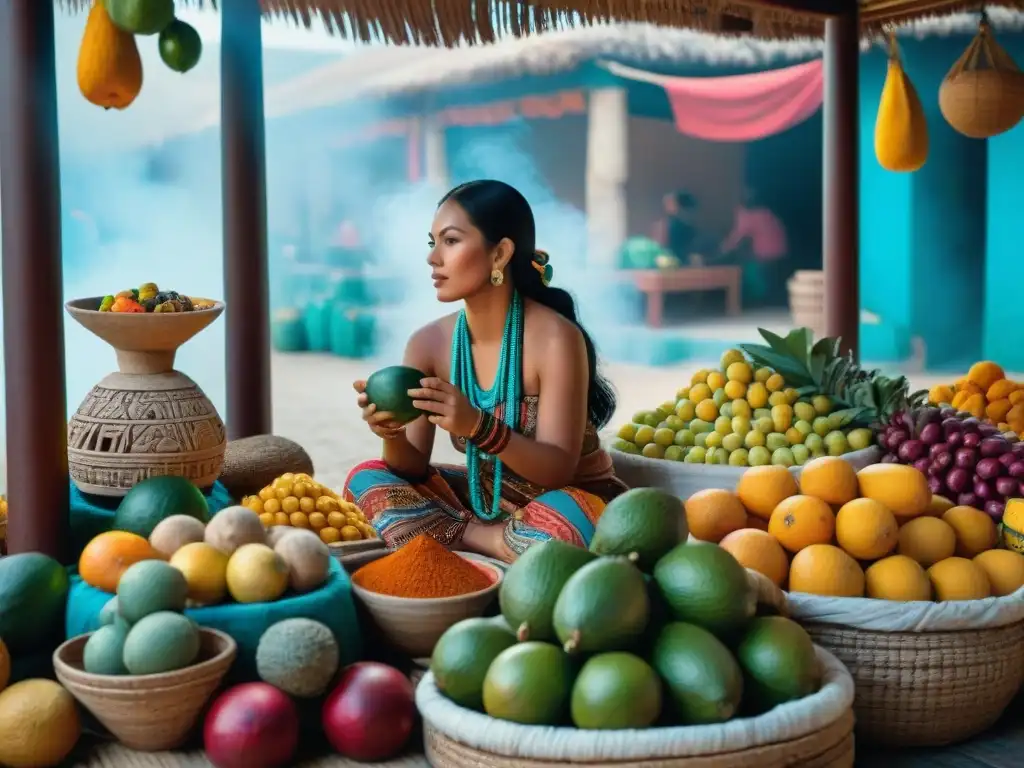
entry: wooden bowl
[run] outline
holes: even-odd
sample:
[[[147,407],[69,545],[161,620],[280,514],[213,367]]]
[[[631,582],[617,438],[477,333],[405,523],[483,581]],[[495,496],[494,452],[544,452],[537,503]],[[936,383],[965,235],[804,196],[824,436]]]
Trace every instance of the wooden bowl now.
[[[103,297],[89,297],[68,301],[65,305],[67,312],[79,323],[116,349],[127,351],[168,351],[175,350],[214,321],[224,310],[224,302],[215,302],[212,307],[188,312],[160,313],[126,313],[97,311]]]
[[[446,630],[463,619],[479,617],[496,596],[505,570],[489,558],[471,553],[457,553],[482,570],[492,581],[491,585],[482,590],[464,595],[441,598],[405,598],[375,593],[361,587],[353,582],[352,587],[354,593],[385,639],[398,650],[414,658],[429,657],[437,641]]]
[[[201,645],[198,663],[172,672],[148,675],[100,675],[84,672],[82,660],[85,645],[91,633],[70,639],[57,648],[52,658],[58,681],[123,744],[130,749],[153,752],[173,749],[186,741],[206,704],[218,687],[234,661],[238,649],[235,641],[223,632],[203,627],[200,631]]]

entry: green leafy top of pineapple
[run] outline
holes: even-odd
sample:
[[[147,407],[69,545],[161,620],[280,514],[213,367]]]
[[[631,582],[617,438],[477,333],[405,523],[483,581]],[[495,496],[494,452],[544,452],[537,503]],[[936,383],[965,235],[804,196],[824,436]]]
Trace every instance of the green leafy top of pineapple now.
[[[841,338],[828,336],[815,341],[809,328],[796,328],[784,337],[760,327],[758,331],[768,344],[740,344],[741,348],[758,367],[768,367],[780,374],[802,396],[825,394],[832,399],[842,420],[848,424],[875,425],[888,421],[895,412],[920,405],[927,400],[927,390],[910,393],[909,382],[904,376],[892,378],[876,370],[864,370],[850,354],[840,354]]]

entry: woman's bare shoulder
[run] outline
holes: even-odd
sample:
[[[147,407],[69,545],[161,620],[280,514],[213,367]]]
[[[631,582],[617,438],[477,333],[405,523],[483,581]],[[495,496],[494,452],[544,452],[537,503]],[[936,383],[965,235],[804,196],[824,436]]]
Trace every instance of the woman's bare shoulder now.
[[[582,333],[576,324],[553,309],[534,301],[527,301],[525,307],[525,329],[527,334],[534,339],[547,339],[560,345],[582,343]]]
[[[421,327],[410,336],[407,346],[407,350],[422,353],[435,351],[449,346],[457,312],[437,319]]]

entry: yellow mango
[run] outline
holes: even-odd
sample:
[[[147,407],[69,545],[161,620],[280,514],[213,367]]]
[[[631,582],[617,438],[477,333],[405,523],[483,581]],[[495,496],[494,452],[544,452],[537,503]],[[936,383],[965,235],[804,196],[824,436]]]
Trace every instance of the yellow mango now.
[[[126,109],[135,99],[141,90],[143,78],[142,65],[134,35],[124,31],[113,24],[101,0],[95,1],[88,16],[79,52],[77,67],[77,78],[80,91],[88,102],[105,108]]]
[[[1024,401],[1024,389],[1018,389],[1009,394],[1008,398],[1011,404],[1016,405]]]
[[[995,381],[986,392],[986,399],[991,402],[1003,399],[1009,398],[1010,394],[1018,389],[1018,385],[1014,382],[1008,379],[1003,378]]]
[[[980,392],[985,392],[998,381],[1005,378],[1004,370],[997,363],[990,361],[981,361],[974,364],[970,369],[967,375],[967,380],[977,386]]]
[[[985,417],[986,402],[983,394],[973,394],[968,397],[961,406],[961,410],[967,411],[973,416],[980,419]]]
[[[951,404],[955,394],[953,388],[947,385],[935,385],[929,392],[928,398],[930,403],[935,405],[944,404]]]
[[[954,396],[950,404],[955,408],[959,410],[962,410],[963,403],[970,397],[972,396],[970,392],[965,390],[959,390]]]
[[[1003,421],[1006,417],[1012,406],[1008,398],[1004,398],[989,402],[985,409],[985,414],[988,419],[997,424]]]
[[[887,170],[901,172],[915,171],[922,167],[928,157],[929,141],[927,125],[921,102],[916,90],[904,71],[894,41],[891,46],[887,75],[883,87],[875,127],[875,154],[880,165]]]

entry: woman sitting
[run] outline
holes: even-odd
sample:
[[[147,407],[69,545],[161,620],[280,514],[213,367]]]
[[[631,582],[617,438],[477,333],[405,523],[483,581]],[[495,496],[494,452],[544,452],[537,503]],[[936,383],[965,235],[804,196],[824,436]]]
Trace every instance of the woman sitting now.
[[[383,440],[383,458],[358,465],[346,480],[346,495],[362,508],[388,546],[395,548],[424,533],[453,548],[468,550],[510,562],[533,543],[553,538],[587,547],[605,503],[627,488],[614,477],[610,456],[600,447],[597,430],[609,421],[615,408],[615,394],[598,372],[594,344],[578,322],[571,295],[548,285],[553,271],[544,253],[535,250],[535,222],[529,203],[516,189],[500,181],[484,180],[459,185],[443,198],[433,219],[427,260],[439,302],[463,301],[463,309],[418,329],[408,342],[403,362],[426,373],[420,387],[409,391],[416,407],[429,414],[402,427],[367,401],[364,381],[357,381],[358,402],[371,430]],[[456,448],[466,453],[466,466],[430,465],[436,426],[449,433]]]

